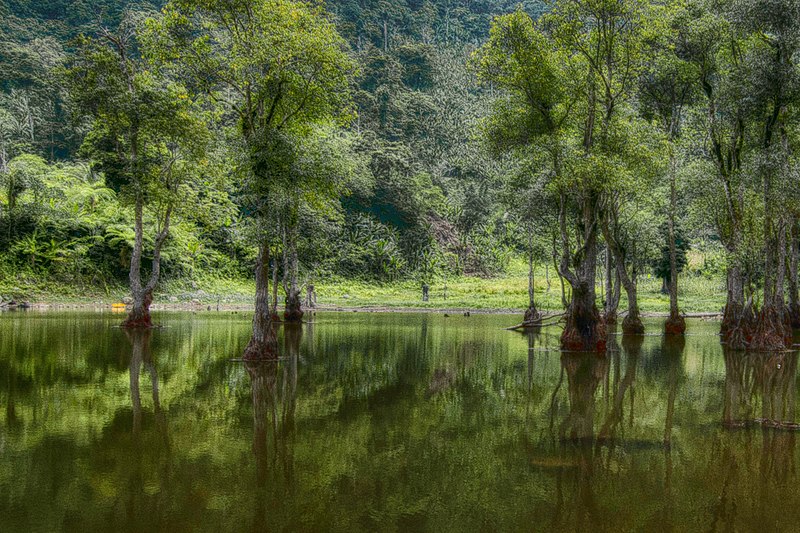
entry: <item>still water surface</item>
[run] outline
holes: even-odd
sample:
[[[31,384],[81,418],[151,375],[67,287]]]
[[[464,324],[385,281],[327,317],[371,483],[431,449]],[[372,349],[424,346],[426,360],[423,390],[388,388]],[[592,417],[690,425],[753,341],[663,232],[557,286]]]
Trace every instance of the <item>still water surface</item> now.
[[[727,355],[719,345],[716,322],[689,321],[691,336],[668,344],[659,336],[614,339],[606,356],[558,352],[557,327],[532,336],[502,330],[518,316],[447,317],[424,314],[318,314],[310,326],[280,329],[281,362],[249,367],[236,361],[249,339],[250,323],[247,314],[162,314],[157,319],[167,327],[147,334],[127,334],[116,327],[119,315],[70,313],[0,313],[0,531],[489,531],[715,531],[796,531],[800,526],[800,491],[796,429],[797,354]]]

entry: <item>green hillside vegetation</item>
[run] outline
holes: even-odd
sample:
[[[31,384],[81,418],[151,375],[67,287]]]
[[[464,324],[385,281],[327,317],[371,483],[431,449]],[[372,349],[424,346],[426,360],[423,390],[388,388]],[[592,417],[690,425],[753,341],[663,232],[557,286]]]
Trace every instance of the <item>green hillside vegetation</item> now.
[[[567,310],[567,324],[612,322],[623,315],[628,331],[640,331],[639,312],[670,312],[669,327],[682,332],[681,312],[725,310],[733,344],[750,345],[756,328],[765,347],[782,343],[784,323],[800,322],[797,291],[798,225],[796,186],[798,8],[792,2],[593,0],[575,2],[441,1],[390,2],[250,0],[235,5],[222,2],[5,1],[0,6],[0,296],[19,299],[112,299],[131,292],[136,313],[145,316],[149,300],[214,294],[233,303],[253,294],[275,316],[279,300],[298,314],[306,285],[313,284],[323,304],[490,308],[528,308],[526,318],[536,322],[539,310]],[[586,347],[605,338],[599,328],[588,338],[572,340]],[[430,299],[422,301],[422,285],[430,287]]]

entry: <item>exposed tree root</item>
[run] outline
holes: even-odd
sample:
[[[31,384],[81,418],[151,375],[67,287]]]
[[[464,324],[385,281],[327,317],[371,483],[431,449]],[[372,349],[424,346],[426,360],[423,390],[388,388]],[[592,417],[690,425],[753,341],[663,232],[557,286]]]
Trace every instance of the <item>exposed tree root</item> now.
[[[285,322],[297,323],[301,322],[304,314],[302,307],[299,291],[290,290],[286,298],[284,317]]]
[[[273,332],[261,340],[251,339],[244,352],[242,359],[249,362],[268,361],[273,361],[278,359],[278,352],[277,341]]]
[[[791,347],[792,341],[792,333],[791,326],[787,313],[783,312],[774,306],[768,305],[763,308],[758,315],[748,348],[751,350],[762,351],[782,350]]]
[[[746,350],[750,345],[753,339],[753,333],[755,328],[756,318],[749,301],[746,305],[729,302],[726,306],[724,312],[720,332],[723,342],[730,348],[734,350]]]
[[[605,352],[607,339],[606,325],[595,305],[579,305],[573,302],[568,309],[565,316],[565,325],[561,337],[561,349],[572,351],[582,351]]]
[[[670,317],[665,321],[664,327],[664,331],[665,335],[683,335],[686,330],[686,322],[684,317],[679,314],[675,313],[671,313]]]
[[[624,318],[622,326],[622,331],[624,335],[643,335],[645,331],[644,326],[638,314],[634,316],[630,314]]]
[[[135,301],[131,310],[125,320],[121,325],[122,328],[129,329],[149,329],[154,327],[152,321],[149,308],[152,303],[152,294],[146,294],[141,296],[139,301]]]
[[[737,350],[770,351],[783,350],[792,346],[792,328],[789,313],[767,304],[759,313],[754,312],[749,301],[745,306],[738,306],[729,304],[726,308],[721,329],[722,340],[730,349]]]

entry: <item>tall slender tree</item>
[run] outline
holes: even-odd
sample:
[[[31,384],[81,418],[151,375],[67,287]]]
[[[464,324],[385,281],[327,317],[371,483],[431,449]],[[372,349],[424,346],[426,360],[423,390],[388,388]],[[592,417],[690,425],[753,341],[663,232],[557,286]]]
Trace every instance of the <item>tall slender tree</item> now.
[[[107,183],[133,206],[135,237],[131,254],[129,274],[132,307],[123,327],[151,327],[152,323],[149,310],[160,275],[162,249],[169,234],[181,187],[202,161],[207,134],[200,113],[184,88],[172,80],[143,53],[141,44],[142,15],[128,12],[117,29],[99,28],[95,36],[79,38],[77,50],[65,72],[70,91],[79,107],[92,120],[92,128],[82,147],[98,169],[104,172]],[[146,231],[150,225],[146,219],[147,211],[151,214],[153,232],[149,276],[144,269]]]
[[[346,122],[351,116],[349,101],[350,78],[356,67],[348,54],[346,45],[323,8],[308,2],[291,0],[174,0],[166,6],[162,24],[152,26],[153,33],[160,37],[162,58],[183,71],[194,87],[221,103],[235,122],[245,156],[243,167],[248,179],[247,188],[253,201],[252,210],[257,220],[268,220],[271,196],[278,187],[291,188],[289,167],[283,159],[290,150],[285,150],[287,135],[303,133],[313,124],[335,121]],[[244,354],[245,359],[261,359],[275,357],[276,344],[269,311],[269,264],[270,240],[267,225],[260,223],[256,272],[256,306],[252,338]]]

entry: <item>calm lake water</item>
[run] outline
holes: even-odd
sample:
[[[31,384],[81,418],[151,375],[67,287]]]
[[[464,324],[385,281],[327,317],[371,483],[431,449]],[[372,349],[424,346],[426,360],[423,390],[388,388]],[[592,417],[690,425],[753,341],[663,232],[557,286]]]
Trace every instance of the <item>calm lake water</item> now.
[[[422,314],[318,314],[310,326],[280,329],[281,362],[250,367],[230,360],[240,356],[249,338],[250,318],[247,314],[161,314],[156,318],[167,328],[134,336],[114,327],[122,317],[106,313],[0,313],[0,531],[318,531],[663,531],[796,531],[800,524],[799,446],[796,441],[797,353],[749,355],[723,353],[714,322],[690,321],[686,340],[666,344],[662,337],[614,338],[607,356],[559,352],[557,327],[534,336],[505,331],[519,316],[448,317]]]

